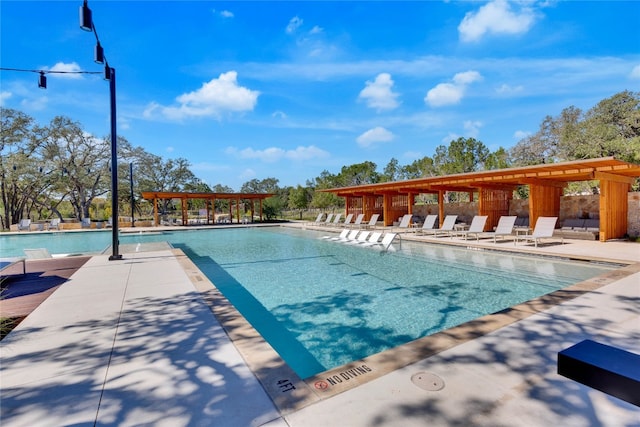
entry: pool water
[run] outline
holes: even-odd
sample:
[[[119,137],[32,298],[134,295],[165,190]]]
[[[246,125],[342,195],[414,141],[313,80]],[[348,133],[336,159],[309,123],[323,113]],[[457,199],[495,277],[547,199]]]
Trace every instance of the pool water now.
[[[383,253],[377,250],[332,242],[319,238],[325,233],[277,227],[178,231],[159,234],[121,234],[121,244],[166,241],[183,250],[203,272],[283,358],[300,377],[304,378],[504,309],[611,270],[612,266],[588,263],[566,262],[555,259],[476,251],[447,246],[403,241],[394,252]],[[88,233],[67,233],[37,247],[55,247],[66,253],[101,251],[109,245],[111,233],[92,232]],[[62,247],[60,240],[79,239],[78,245],[93,244],[94,248]]]

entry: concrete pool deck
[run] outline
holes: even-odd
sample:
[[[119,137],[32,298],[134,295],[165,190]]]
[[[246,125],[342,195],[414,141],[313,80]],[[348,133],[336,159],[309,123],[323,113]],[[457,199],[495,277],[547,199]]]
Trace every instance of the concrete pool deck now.
[[[523,425],[610,426],[640,425],[640,408],[556,375],[556,352],[587,338],[640,354],[640,244],[622,242],[565,241],[565,245],[517,246],[519,251],[630,263],[598,279],[592,290],[489,332],[480,334],[432,355],[362,382],[358,371],[344,371],[343,381],[359,384],[336,394],[328,393],[318,381],[301,381],[264,348],[265,343],[250,335],[239,345],[238,336],[248,335],[234,314],[199,271],[181,252],[159,246],[136,252],[123,246],[124,261],[107,261],[108,255],[94,256],[0,343],[2,365],[0,369],[0,420],[3,426],[108,425],[323,426]],[[436,392],[423,389],[410,380],[414,377],[440,379],[445,386]],[[503,251],[514,245],[508,243],[496,245]],[[388,358],[399,358],[403,355],[389,352]],[[452,240],[440,238],[438,242],[450,244]]]

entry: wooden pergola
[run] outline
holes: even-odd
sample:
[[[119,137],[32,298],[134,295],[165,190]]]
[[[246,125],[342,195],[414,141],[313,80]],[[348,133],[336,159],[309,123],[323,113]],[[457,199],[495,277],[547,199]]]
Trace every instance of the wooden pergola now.
[[[444,220],[444,196],[447,191],[468,192],[472,201],[474,193],[478,193],[478,215],[488,215],[487,230],[496,226],[500,216],[509,214],[509,203],[513,196],[513,191],[520,185],[529,185],[529,222],[533,225],[539,216],[559,216],[561,195],[568,182],[598,180],[600,184],[600,241],[624,237],[627,231],[628,195],[631,185],[640,174],[640,165],[625,162],[612,157],[585,160],[449,175],[322,190],[345,198],[346,213],[364,214],[366,220],[375,213],[380,214],[385,225],[392,225],[394,219],[412,212],[415,198],[419,194],[437,194],[440,222]]]
[[[233,218],[233,202],[235,201],[236,214],[237,222],[240,223],[240,202],[249,200],[251,204],[251,211],[255,212],[255,201],[259,201],[259,213],[260,221],[263,221],[262,210],[263,200],[274,195],[270,193],[206,193],[174,192],[149,191],[140,193],[144,199],[153,201],[154,219],[154,226],[159,225],[158,200],[169,199],[181,199],[182,225],[188,225],[188,206],[187,201],[190,199],[204,200],[206,207],[206,224],[209,224],[210,215],[214,224],[216,223],[215,212],[215,200],[229,200],[229,217]]]

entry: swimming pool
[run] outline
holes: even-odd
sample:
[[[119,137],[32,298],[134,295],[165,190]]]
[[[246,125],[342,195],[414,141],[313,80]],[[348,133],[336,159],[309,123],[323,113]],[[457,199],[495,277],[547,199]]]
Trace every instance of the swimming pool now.
[[[501,310],[611,270],[611,266],[563,261],[548,258],[516,256],[404,241],[400,250],[388,253],[318,239],[323,233],[289,228],[269,227],[178,231],[159,234],[121,234],[121,244],[166,241],[183,250],[203,272],[272,346],[302,379],[315,374]],[[110,243],[111,232],[56,233],[44,244],[34,238],[45,234],[22,235],[15,238],[35,239],[22,247],[47,247],[51,253],[73,253],[104,250]]]

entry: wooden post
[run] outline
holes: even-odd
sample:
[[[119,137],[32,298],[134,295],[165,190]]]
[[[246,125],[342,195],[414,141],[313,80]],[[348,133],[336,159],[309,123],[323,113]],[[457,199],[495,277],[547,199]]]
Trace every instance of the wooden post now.
[[[444,221],[445,214],[444,205],[444,195],[445,191],[443,190],[439,190],[438,193],[438,207],[439,223],[439,227],[442,227],[442,225]]]

